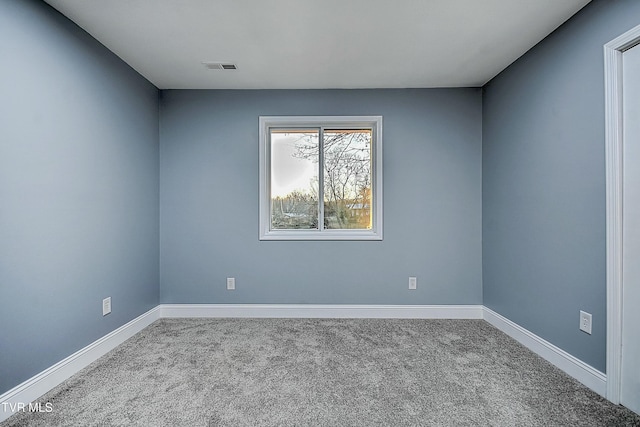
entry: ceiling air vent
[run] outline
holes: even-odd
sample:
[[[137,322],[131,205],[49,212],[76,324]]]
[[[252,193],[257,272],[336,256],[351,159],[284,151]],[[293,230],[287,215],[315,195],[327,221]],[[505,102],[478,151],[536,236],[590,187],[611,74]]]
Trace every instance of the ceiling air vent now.
[[[232,63],[212,62],[203,62],[203,64],[207,69],[212,70],[237,70],[237,66],[236,65]]]

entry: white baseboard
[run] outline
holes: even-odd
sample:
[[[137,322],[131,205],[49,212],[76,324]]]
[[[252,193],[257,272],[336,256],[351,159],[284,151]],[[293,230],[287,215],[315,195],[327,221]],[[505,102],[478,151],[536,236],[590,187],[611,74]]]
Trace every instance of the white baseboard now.
[[[515,323],[488,308],[484,307],[484,319],[492,325],[516,340],[572,377],[602,396],[606,398],[607,386],[607,378],[605,374],[573,356]]]
[[[232,317],[255,318],[396,318],[419,319],[483,319],[483,306],[479,305],[348,305],[334,304],[322,305],[300,304],[163,304],[159,306],[162,318],[225,318]]]
[[[602,396],[606,396],[606,375],[550,343],[495,312],[481,305],[366,305],[258,304],[161,304],[68,357],[0,396],[0,423],[13,414],[10,408],[15,408],[17,403],[26,404],[32,402],[155,321],[162,318],[227,318],[231,317],[258,318],[391,318],[414,319],[483,319],[522,344]]]
[[[27,405],[35,400],[116,347],[135,334],[148,326],[160,317],[160,307],[156,307],[136,318],[85,347],[0,396],[0,423],[15,413],[18,404]]]

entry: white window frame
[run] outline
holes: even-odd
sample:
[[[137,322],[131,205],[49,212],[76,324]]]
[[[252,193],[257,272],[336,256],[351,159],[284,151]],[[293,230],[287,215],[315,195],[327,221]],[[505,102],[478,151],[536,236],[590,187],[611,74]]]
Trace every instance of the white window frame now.
[[[383,240],[383,218],[382,139],[382,116],[259,116],[259,187],[260,191],[259,200],[259,240]],[[271,229],[271,189],[270,128],[310,128],[308,127],[338,129],[342,128],[365,129],[372,129],[372,199],[371,203],[372,225],[371,229],[329,229],[307,230],[297,229],[291,230]]]

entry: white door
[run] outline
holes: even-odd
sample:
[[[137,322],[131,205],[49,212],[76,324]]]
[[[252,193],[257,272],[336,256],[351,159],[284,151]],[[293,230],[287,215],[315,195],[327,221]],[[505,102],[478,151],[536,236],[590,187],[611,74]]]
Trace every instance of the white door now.
[[[622,325],[622,362],[620,403],[639,414],[640,412],[640,45],[623,52],[623,119],[624,123],[623,148],[623,256]]]

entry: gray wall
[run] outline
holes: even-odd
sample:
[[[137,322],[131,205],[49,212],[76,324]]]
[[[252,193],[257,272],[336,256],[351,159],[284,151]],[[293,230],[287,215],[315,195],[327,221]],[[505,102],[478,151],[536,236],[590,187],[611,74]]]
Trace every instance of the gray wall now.
[[[596,0],[485,86],[483,100],[483,296],[485,305],[598,369],[604,372],[606,363],[606,298],[604,94],[603,50],[604,44],[640,23],[640,1]],[[593,313],[593,334],[589,336],[578,329],[580,309]]]
[[[355,304],[481,304],[481,91],[477,89],[443,89],[435,90],[211,91],[163,91],[161,98],[160,157],[161,299],[162,303],[332,303]],[[380,242],[324,242],[258,241],[258,119],[259,115],[384,115],[384,240]],[[418,276],[418,291],[407,290],[409,275]],[[236,278],[236,291],[226,291],[225,280],[229,275]]]
[[[66,357],[158,304],[158,118],[157,89],[76,26],[40,1],[2,0],[0,7],[0,225],[0,394]],[[103,318],[101,309],[102,298],[113,297],[113,313]]]

